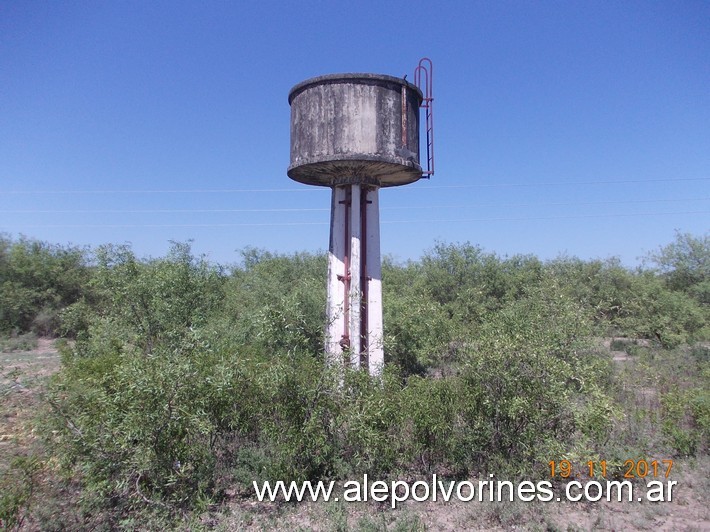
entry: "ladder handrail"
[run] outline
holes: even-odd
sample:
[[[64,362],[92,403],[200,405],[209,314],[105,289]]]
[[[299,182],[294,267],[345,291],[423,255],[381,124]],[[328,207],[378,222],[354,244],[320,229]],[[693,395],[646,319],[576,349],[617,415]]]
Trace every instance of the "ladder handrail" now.
[[[433,64],[429,58],[425,57],[420,60],[418,65],[415,69],[414,75],[415,85],[423,92],[423,99],[420,107],[425,108],[425,124],[427,143],[427,171],[422,173],[428,177],[434,174],[434,146],[433,123],[433,94],[432,90]],[[424,81],[422,84],[422,76],[424,76]]]

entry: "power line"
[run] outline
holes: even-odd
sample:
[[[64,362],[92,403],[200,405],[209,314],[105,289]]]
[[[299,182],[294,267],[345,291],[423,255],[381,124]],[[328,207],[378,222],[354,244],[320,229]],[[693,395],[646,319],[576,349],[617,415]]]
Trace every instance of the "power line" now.
[[[710,214],[710,211],[672,211],[668,212],[624,213],[578,215],[528,217],[505,217],[483,218],[453,219],[440,219],[382,220],[380,224],[423,223],[433,224],[438,223],[461,223],[484,222],[513,221],[559,220],[599,218],[658,216],[673,215]],[[236,227],[267,227],[290,226],[324,226],[330,224],[327,222],[270,222],[264,223],[182,224],[48,224],[22,225],[23,228],[203,228]]]
[[[636,217],[670,215],[701,214],[710,214],[710,211],[677,211],[673,212],[626,213],[600,214],[557,216],[521,217],[476,218],[466,219],[449,219],[427,220],[390,220],[380,222],[385,224],[414,223],[424,222],[429,223],[460,223],[502,221],[523,221],[546,220],[561,220],[574,219],[597,218],[628,217]]]
[[[152,194],[185,193],[193,194],[204,193],[287,193],[312,192],[326,189],[328,187],[316,187],[310,186],[301,188],[247,189],[234,189],[230,188],[218,189],[130,189],[122,190],[118,189],[96,190],[28,190],[0,191],[0,194],[15,195],[88,194]],[[468,188],[540,187],[557,186],[600,185],[633,184],[640,184],[672,182],[709,181],[710,177],[697,177],[695,178],[669,178],[647,179],[606,180],[596,181],[563,181],[512,183],[472,183],[455,185],[430,185],[415,187],[406,187],[407,190],[453,189]]]
[[[621,204],[637,204],[656,203],[681,202],[710,201],[710,197],[703,197],[699,198],[679,198],[641,199],[619,200],[607,200],[580,202],[579,201],[569,202],[552,202],[530,203],[475,203],[463,205],[420,206],[411,206],[383,207],[382,210],[432,209],[437,208],[449,209],[479,207],[535,207],[564,206],[583,206],[598,205]]]
[[[266,227],[289,226],[328,225],[328,222],[277,222],[255,223],[220,223],[198,224],[34,224],[17,226],[24,228],[206,228],[229,227]]]
[[[91,209],[85,210],[69,209],[57,210],[49,209],[27,210],[5,210],[6,213],[19,214],[126,214],[169,214],[202,213],[242,213],[273,212],[302,212],[329,211],[329,208],[267,208],[263,209]]]
[[[611,180],[593,181],[568,181],[546,182],[510,183],[474,184],[448,185],[433,185],[426,187],[419,187],[430,189],[441,188],[439,189],[478,188],[511,187],[561,186],[592,185],[621,184],[641,184],[646,183],[669,182],[702,181],[709,181],[710,177],[699,177],[697,178],[668,178],[646,179]]]
[[[60,209],[5,210],[4,213],[15,214],[176,214],[199,213],[250,213],[299,212],[328,212],[330,208],[262,208],[258,209],[88,209],[84,210],[72,209]],[[438,205],[381,207],[381,211],[396,210],[418,210],[453,209],[479,207],[538,207],[561,206],[581,206],[619,204],[636,204],[680,202],[710,201],[710,197],[700,198],[671,198],[591,201],[585,202],[553,202],[531,203],[476,203],[461,205]]]
[[[191,194],[200,193],[279,193],[302,192],[312,192],[316,190],[322,190],[326,187],[307,187],[303,188],[248,189],[143,189],[133,189],[79,190],[20,190],[2,191],[0,194],[17,195],[48,195],[55,194],[59,195],[82,194],[153,194],[176,193],[187,193]]]

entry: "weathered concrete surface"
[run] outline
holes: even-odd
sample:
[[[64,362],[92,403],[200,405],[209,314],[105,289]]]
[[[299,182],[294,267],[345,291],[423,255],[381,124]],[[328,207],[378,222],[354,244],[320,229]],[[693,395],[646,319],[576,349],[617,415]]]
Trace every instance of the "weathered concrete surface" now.
[[[337,74],[313,78],[296,85],[289,94],[291,109],[291,163],[288,169],[288,177],[306,184],[332,186],[340,184],[364,184],[386,187],[406,184],[418,180],[422,174],[419,158],[419,108],[422,98],[421,90],[404,80],[389,76],[370,74]]]

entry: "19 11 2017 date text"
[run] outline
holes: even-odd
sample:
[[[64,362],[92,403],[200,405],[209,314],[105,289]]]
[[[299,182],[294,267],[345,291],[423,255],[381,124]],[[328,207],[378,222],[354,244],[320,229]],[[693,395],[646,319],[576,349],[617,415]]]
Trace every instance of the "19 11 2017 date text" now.
[[[614,473],[618,472],[624,478],[630,479],[652,477],[656,478],[662,476],[668,479],[673,466],[673,460],[667,459],[650,461],[643,459],[635,460],[629,459],[624,461],[620,469],[618,465],[613,466]],[[577,470],[569,460],[564,459],[557,461],[552,460],[547,464],[550,468],[550,476],[553,477],[567,478],[574,477]],[[605,459],[598,461],[588,461],[580,471],[584,471],[590,478],[599,477],[606,478],[608,472],[612,469]]]

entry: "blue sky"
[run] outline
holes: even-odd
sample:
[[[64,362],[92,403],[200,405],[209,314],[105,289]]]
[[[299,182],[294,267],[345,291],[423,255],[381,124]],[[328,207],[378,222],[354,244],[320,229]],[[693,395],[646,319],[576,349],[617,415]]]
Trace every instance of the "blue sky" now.
[[[0,231],[65,244],[130,243],[140,256],[163,256],[171,241],[193,240],[193,250],[223,264],[239,261],[239,250],[251,246],[281,252],[325,250],[328,241],[329,191],[289,181],[289,89],[309,77],[340,72],[368,72],[410,77],[421,56],[434,62],[436,173],[433,179],[381,192],[382,250],[400,260],[416,259],[438,241],[474,243],[500,255],[533,254],[547,260],[563,254],[587,258],[619,257],[627,264],[673,240],[675,229],[701,235],[710,228],[710,4],[706,1],[648,2],[415,2],[291,2],[263,0],[256,2],[41,2],[0,0]]]

